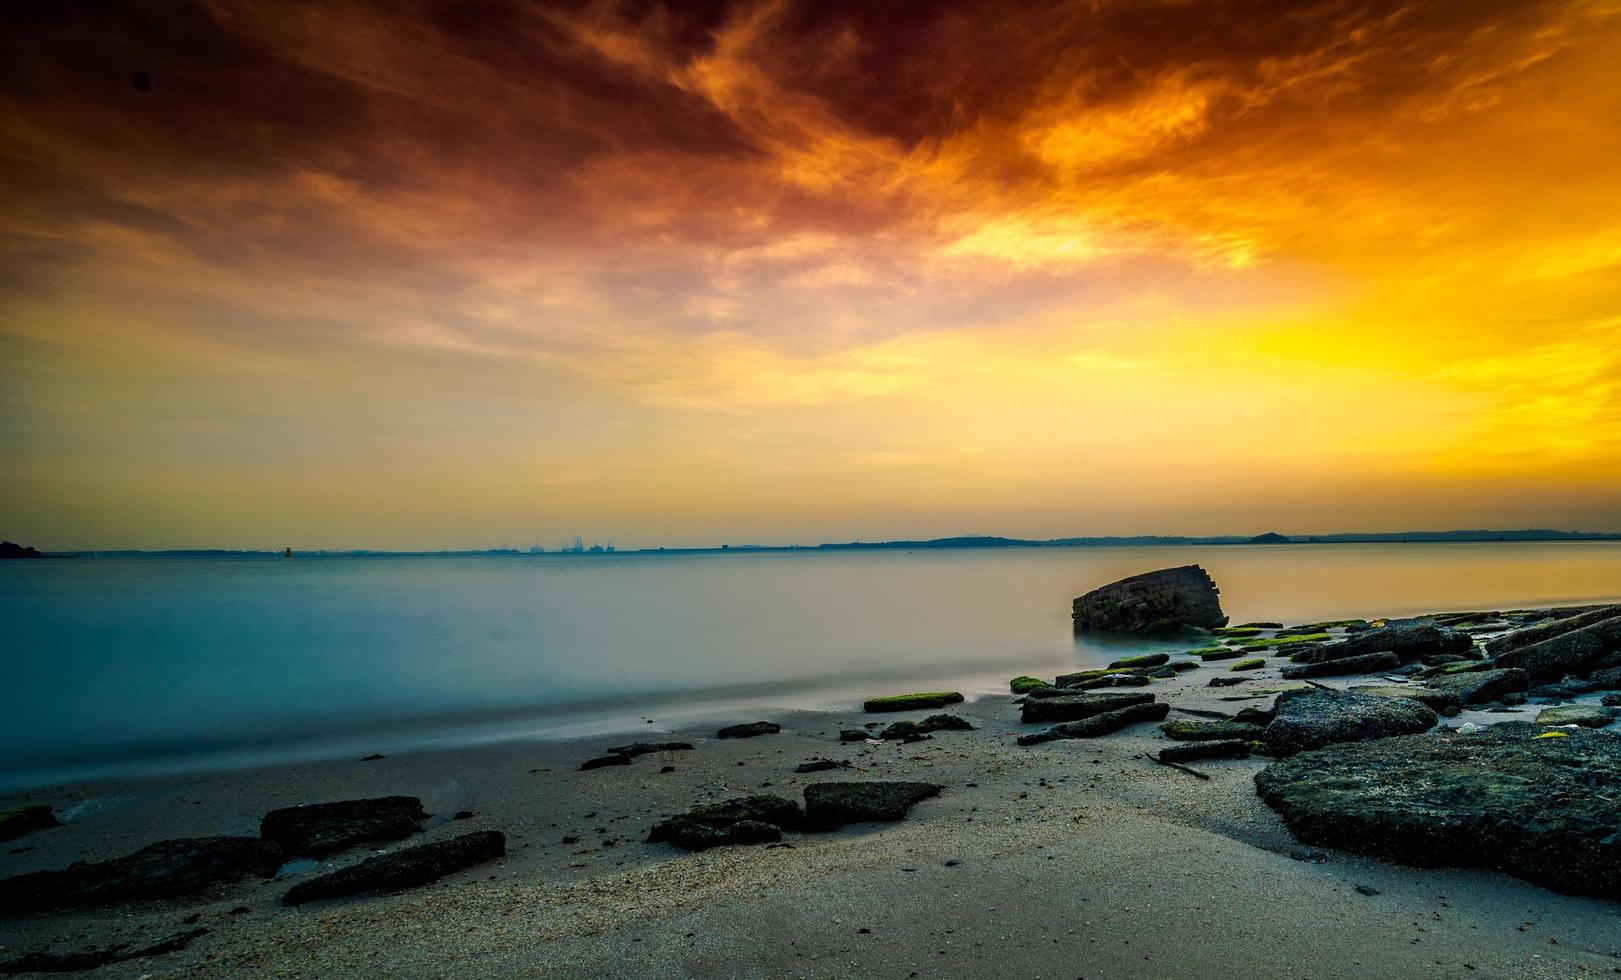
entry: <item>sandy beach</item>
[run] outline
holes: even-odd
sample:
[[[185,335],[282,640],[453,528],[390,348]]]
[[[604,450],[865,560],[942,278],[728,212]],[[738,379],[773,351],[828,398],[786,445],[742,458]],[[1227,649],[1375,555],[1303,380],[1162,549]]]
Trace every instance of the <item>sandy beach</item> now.
[[[433,819],[414,843],[486,828],[506,833],[507,857],[413,891],[283,908],[282,894],[318,869],[294,866],[282,881],[250,881],[201,898],[0,919],[0,956],[156,941],[188,929],[207,929],[181,951],[109,965],[87,976],[499,975],[701,977],[1099,977],[1208,975],[1258,977],[1571,977],[1621,974],[1621,905],[1555,893],[1492,871],[1412,869],[1298,844],[1253,790],[1263,759],[1198,762],[1207,782],[1144,758],[1168,743],[1150,723],[1104,737],[1018,747],[1019,715],[1011,697],[993,696],[955,707],[978,730],[941,732],[919,743],[840,743],[839,730],[930,713],[793,712],[780,715],[781,734],[720,741],[709,724],[665,730],[655,720],[623,735],[67,786],[5,799],[0,807],[49,802],[66,824],[11,842],[0,856],[4,876],[117,856],[161,838],[256,833],[263,812],[294,804],[397,794],[419,796]],[[688,852],[644,841],[653,822],[697,804],[760,792],[796,798],[806,784],[830,780],[928,780],[945,788],[897,824],[869,824],[824,834],[786,834],[782,844]],[[1275,661],[1240,688],[1208,688],[1221,663],[1154,684],[1172,710],[1225,711],[1268,702],[1280,687]],[[696,750],[643,755],[632,764],[580,772],[578,764],[629,738],[690,740]],[[795,766],[818,757],[848,762],[850,769],[798,775]],[[318,870],[354,864],[372,852],[363,846],[329,857]]]

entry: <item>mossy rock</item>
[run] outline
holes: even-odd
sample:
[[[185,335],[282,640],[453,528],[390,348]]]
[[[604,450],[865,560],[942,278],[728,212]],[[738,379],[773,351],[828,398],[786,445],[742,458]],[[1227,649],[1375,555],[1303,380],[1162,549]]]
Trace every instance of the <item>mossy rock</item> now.
[[[1203,656],[1204,654],[1222,652],[1227,648],[1220,646],[1209,646],[1186,651],[1184,655],[1192,657],[1195,656]]]
[[[1156,653],[1122,658],[1109,663],[1109,669],[1134,668],[1151,668],[1164,665],[1170,660],[1169,655],[1164,653]]]
[[[1018,695],[1025,694],[1033,690],[1050,686],[1048,682],[1026,675],[1022,675],[1011,680],[1009,686],[1012,693]]]
[[[1165,736],[1176,741],[1194,741],[1239,739],[1252,740],[1261,738],[1264,730],[1262,726],[1231,721],[1178,721],[1166,721],[1158,727]]]
[[[1263,649],[1271,647],[1276,647],[1280,648],[1305,644],[1321,643],[1332,639],[1332,635],[1324,632],[1311,633],[1267,638],[1259,640],[1246,641],[1243,646],[1252,649]]]
[[[1257,636],[1261,632],[1261,628],[1240,626],[1238,627],[1217,627],[1211,630],[1212,633],[1219,636],[1240,638]]]
[[[1178,673],[1187,671],[1200,669],[1201,665],[1199,662],[1188,660],[1172,661],[1167,666]]]
[[[870,699],[864,702],[863,710],[870,713],[891,712],[944,707],[964,701],[964,696],[958,692],[923,692]]]
[[[1259,658],[1253,658],[1238,662],[1229,667],[1229,670],[1233,672],[1260,669],[1265,666],[1266,660]]]
[[[1283,624],[1278,622],[1252,622],[1241,624],[1236,628],[1243,629],[1279,629],[1283,628]]]
[[[1220,649],[1209,652],[1201,653],[1200,659],[1207,662],[1235,659],[1243,656],[1246,651],[1238,649]]]

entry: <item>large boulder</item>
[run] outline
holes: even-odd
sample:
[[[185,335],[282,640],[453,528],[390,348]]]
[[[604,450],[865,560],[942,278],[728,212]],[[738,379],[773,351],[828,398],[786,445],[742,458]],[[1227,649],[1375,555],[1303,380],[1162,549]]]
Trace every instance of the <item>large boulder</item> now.
[[[917,782],[832,782],[810,784],[804,789],[806,829],[821,831],[832,830],[851,823],[897,821],[904,818],[913,804],[935,796],[944,788],[936,784]]]
[[[715,804],[702,805],[651,827],[647,843],[667,842],[687,850],[701,850],[725,844],[759,843],[778,839],[782,829],[802,829],[805,818],[798,804],[785,798],[764,794],[738,798]]]
[[[1441,732],[1324,748],[1269,766],[1254,777],[1259,794],[1301,841],[1413,865],[1495,868],[1560,891],[1621,899],[1621,807],[1616,804],[1615,787],[1621,784],[1621,735],[1573,729],[1562,738],[1537,738],[1543,728],[1510,721],[1469,733]]]
[[[1589,728],[1603,728],[1615,721],[1617,713],[1615,708],[1602,705],[1586,704],[1573,704],[1545,708],[1537,715],[1536,724],[1543,726],[1579,726]]]
[[[283,852],[276,843],[256,838],[221,836],[205,838],[185,838],[158,842],[122,857],[106,861],[76,864],[62,870],[36,872],[0,880],[0,915],[13,915],[58,908],[168,898],[187,895],[252,876],[271,877],[283,861]]]
[[[1496,666],[1503,668],[1519,668],[1525,670],[1533,682],[1555,681],[1567,674],[1585,674],[1605,666],[1607,656],[1621,649],[1621,616],[1612,616],[1551,638],[1498,655],[1495,659]]]
[[[1145,573],[1123,579],[1086,593],[1073,601],[1072,617],[1075,630],[1099,630],[1145,634],[1174,632],[1188,626],[1209,629],[1225,625],[1229,621],[1220,608],[1219,591],[1210,576],[1198,565],[1188,565]]]
[[[368,858],[359,864],[313,878],[295,885],[283,898],[283,904],[292,905],[365,893],[397,891],[430,883],[448,874],[505,856],[505,838],[501,832],[488,830],[470,833],[451,839],[412,846]]]
[[[1473,641],[1467,634],[1439,625],[1428,619],[1392,620],[1384,626],[1349,634],[1342,639],[1295,652],[1291,658],[1296,663],[1318,663],[1380,653],[1393,653],[1403,662],[1434,656],[1465,654],[1472,649]]]
[[[1461,704],[1475,704],[1500,701],[1507,695],[1526,691],[1529,686],[1529,678],[1525,671],[1515,668],[1478,671],[1464,671],[1432,677],[1426,683],[1429,688],[1456,696]]]
[[[1155,695],[1147,692],[1095,692],[1029,700],[1021,707],[1021,721],[1025,723],[1046,723],[1077,720],[1140,703],[1147,703],[1155,700]]]
[[[429,816],[417,797],[392,796],[385,797],[302,805],[269,811],[261,821],[260,837],[278,843],[289,856],[322,857],[355,845],[404,839],[420,831],[420,823]]]
[[[1267,725],[1262,741],[1273,756],[1285,756],[1335,743],[1377,739],[1426,731],[1437,723],[1438,717],[1432,709],[1416,701],[1343,691],[1311,689],[1285,692],[1277,697],[1274,719]]]

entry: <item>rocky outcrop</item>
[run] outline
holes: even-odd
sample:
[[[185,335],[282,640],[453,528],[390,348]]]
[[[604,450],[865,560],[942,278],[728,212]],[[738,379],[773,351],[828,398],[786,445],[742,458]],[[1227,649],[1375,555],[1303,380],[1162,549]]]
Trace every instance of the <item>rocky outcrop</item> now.
[[[1075,630],[1097,630],[1146,634],[1174,632],[1186,626],[1208,629],[1225,625],[1229,621],[1220,608],[1219,591],[1210,577],[1199,565],[1188,565],[1145,573],[1120,580],[1082,595],[1073,601],[1072,617]]]
[[[1494,657],[1556,637],[1610,618],[1621,616],[1621,605],[1612,605],[1587,610],[1577,615],[1547,620],[1525,628],[1519,629],[1488,641],[1484,644],[1486,652]]]
[[[714,846],[768,842],[780,839],[780,830],[795,830],[803,828],[805,819],[799,805],[785,798],[764,794],[732,799],[721,803],[702,805],[655,825],[647,838],[648,843],[666,842],[687,850],[703,850]]]
[[[505,835],[493,830],[472,832],[452,839],[416,845],[368,858],[357,865],[322,875],[296,885],[282,898],[285,905],[297,905],[313,901],[346,897],[359,894],[398,891],[431,883],[448,874],[502,857],[505,853]]]
[[[420,799],[406,795],[302,805],[274,810],[266,814],[261,822],[260,837],[278,843],[288,856],[322,857],[358,844],[400,840],[419,832],[421,821],[429,816],[423,809]]]
[[[1383,672],[1399,667],[1402,662],[1398,655],[1387,652],[1366,654],[1312,663],[1296,663],[1285,666],[1280,673],[1284,679],[1305,679],[1318,677],[1337,676]]]
[[[1378,739],[1426,731],[1438,722],[1437,714],[1427,706],[1411,700],[1356,693],[1313,689],[1304,691],[1288,691],[1278,696],[1273,720],[1268,724],[1262,740],[1270,754],[1281,757],[1335,743]]]
[[[718,729],[716,736],[719,739],[735,739],[756,737],[763,735],[780,733],[781,729],[780,725],[771,722],[759,721],[759,722],[735,724]]]
[[[1426,683],[1429,688],[1455,695],[1461,704],[1476,704],[1501,701],[1508,695],[1526,691],[1529,687],[1529,677],[1526,672],[1517,668],[1465,671],[1432,677]]]
[[[1361,694],[1410,699],[1426,705],[1440,715],[1449,716],[1458,714],[1462,707],[1462,702],[1457,694],[1443,690],[1437,690],[1410,684],[1394,684],[1377,686],[1351,686],[1350,691]]]
[[[905,721],[896,722],[886,727],[879,737],[885,740],[901,739],[910,736],[926,734],[938,731],[961,730],[973,731],[974,727],[969,721],[957,716],[943,713],[929,716],[919,722]]]
[[[45,805],[27,805],[0,812],[0,842],[9,841],[34,831],[56,827],[62,825],[55,816],[52,807]]]
[[[913,804],[938,795],[942,787],[933,783],[911,782],[839,782],[811,784],[804,789],[806,829],[817,831],[833,830],[852,823],[897,821],[904,818]]]
[[[1566,674],[1584,674],[1601,667],[1606,656],[1621,649],[1621,616],[1612,616],[1551,638],[1498,655],[1495,659],[1497,667],[1524,669],[1533,682],[1556,681]]]
[[[1339,640],[1295,652],[1291,658],[1296,663],[1318,663],[1380,653],[1393,653],[1402,663],[1433,656],[1465,654],[1472,649],[1473,641],[1466,633],[1438,625],[1427,619],[1392,620],[1384,626],[1350,634]]]
[[[36,872],[0,880],[0,915],[12,915],[61,908],[184,896],[253,876],[272,876],[283,861],[283,850],[273,842],[256,838],[222,836],[205,838],[185,838],[159,842],[122,857],[106,861],[75,864],[64,870]]]
[[[1082,719],[1135,704],[1153,702],[1156,696],[1146,692],[1098,692],[1075,694],[1027,701],[1021,708],[1021,721],[1025,723],[1049,723]]]
[[[1085,718],[1054,726],[1041,732],[1018,736],[1017,743],[1025,746],[1058,740],[1095,737],[1111,733],[1127,726],[1141,722],[1164,720],[1169,711],[1169,704],[1149,701],[1127,705],[1118,709],[1095,714]]]
[[[1619,898],[1621,889],[1621,808],[1616,805],[1613,788],[1621,784],[1621,735],[1572,729],[1562,738],[1537,738],[1543,728],[1509,721],[1468,734],[1445,732],[1392,738],[1307,752],[1264,769],[1254,777],[1259,794],[1301,841],[1417,866],[1450,866],[1498,869],[1563,892]]]

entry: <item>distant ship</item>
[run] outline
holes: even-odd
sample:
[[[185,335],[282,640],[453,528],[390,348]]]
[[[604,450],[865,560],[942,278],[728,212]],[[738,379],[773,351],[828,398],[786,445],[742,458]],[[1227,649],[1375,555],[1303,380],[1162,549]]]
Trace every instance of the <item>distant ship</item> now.
[[[294,555],[293,549],[290,546],[285,549],[284,553],[284,557],[289,558],[293,557]]]

